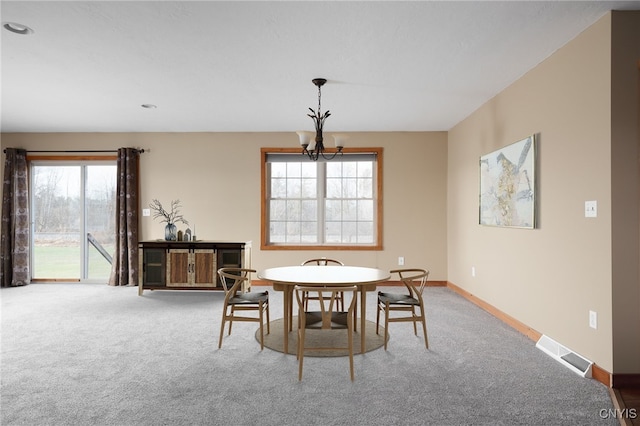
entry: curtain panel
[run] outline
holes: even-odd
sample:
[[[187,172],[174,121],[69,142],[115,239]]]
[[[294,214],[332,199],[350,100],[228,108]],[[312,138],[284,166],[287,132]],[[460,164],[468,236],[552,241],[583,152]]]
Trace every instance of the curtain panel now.
[[[29,246],[30,237],[29,218],[28,168],[26,158],[26,150],[7,147],[5,159],[3,187],[2,214],[0,254],[0,287],[15,287],[29,284],[31,277],[29,259],[30,259]]]
[[[139,200],[139,150],[132,148],[121,148],[118,150],[117,167],[116,210],[116,232],[115,253],[113,259],[111,274],[109,280],[109,285],[115,286],[138,285],[138,250],[139,228],[138,214]]]

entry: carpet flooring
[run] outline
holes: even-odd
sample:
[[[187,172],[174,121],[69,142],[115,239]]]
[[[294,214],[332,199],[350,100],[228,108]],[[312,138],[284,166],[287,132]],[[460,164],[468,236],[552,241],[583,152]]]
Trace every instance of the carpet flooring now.
[[[303,381],[298,381],[296,357],[268,349],[261,350],[255,338],[256,323],[235,323],[231,335],[224,338],[222,349],[217,349],[223,294],[219,292],[146,291],[139,297],[135,287],[116,288],[103,285],[57,283],[0,289],[1,349],[0,423],[7,426],[74,425],[120,426],[157,425],[587,425],[618,424],[614,418],[602,418],[602,414],[613,407],[607,388],[594,380],[582,378],[535,348],[533,342],[447,288],[430,287],[425,290],[430,350],[425,350],[423,337],[414,335],[410,324],[391,324],[388,351],[380,348],[355,357],[355,381],[349,380],[348,362],[336,357],[305,357]],[[272,319],[282,318],[282,293],[270,290]],[[369,293],[367,300],[367,319],[375,321],[375,294]],[[398,287],[382,288],[394,292]]]

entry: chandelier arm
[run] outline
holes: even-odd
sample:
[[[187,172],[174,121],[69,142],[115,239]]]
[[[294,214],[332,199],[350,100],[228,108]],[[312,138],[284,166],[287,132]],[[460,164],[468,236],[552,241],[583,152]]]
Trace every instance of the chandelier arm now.
[[[309,158],[309,159],[313,161],[317,161],[321,152],[317,149],[309,150],[305,147],[304,149],[303,147],[302,154],[304,155],[306,154]]]
[[[329,161],[332,160],[339,154],[342,156],[343,155],[342,150],[340,147],[334,154],[329,157],[325,156],[324,152],[321,153],[321,155],[324,159]]]

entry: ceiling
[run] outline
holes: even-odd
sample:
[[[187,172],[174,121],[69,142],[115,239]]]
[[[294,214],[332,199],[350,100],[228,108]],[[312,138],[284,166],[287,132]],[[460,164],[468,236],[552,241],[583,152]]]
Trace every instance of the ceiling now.
[[[260,132],[310,130],[314,127],[307,108],[317,109],[317,89],[310,80],[319,76],[328,80],[322,89],[322,111],[331,110],[324,131],[447,131],[611,10],[640,10],[640,1],[511,1],[439,2],[433,1],[389,2],[179,1],[92,1],[0,1],[1,23],[13,22],[33,28],[33,35],[20,35],[1,29],[1,132]],[[156,104],[156,109],[142,109],[141,104]]]

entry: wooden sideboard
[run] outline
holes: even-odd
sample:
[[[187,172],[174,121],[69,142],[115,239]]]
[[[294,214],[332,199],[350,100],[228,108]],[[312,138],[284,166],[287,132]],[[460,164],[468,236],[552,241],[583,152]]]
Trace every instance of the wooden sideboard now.
[[[154,290],[224,290],[216,271],[223,267],[232,267],[251,268],[251,242],[201,241],[176,241],[155,240],[139,242],[139,296],[145,289]],[[249,291],[251,281],[248,281],[242,291]]]

